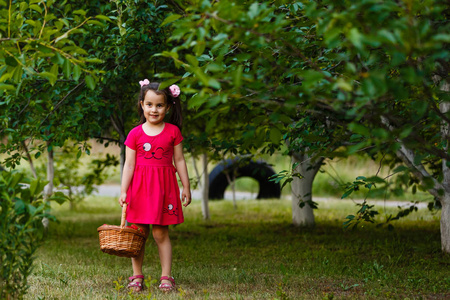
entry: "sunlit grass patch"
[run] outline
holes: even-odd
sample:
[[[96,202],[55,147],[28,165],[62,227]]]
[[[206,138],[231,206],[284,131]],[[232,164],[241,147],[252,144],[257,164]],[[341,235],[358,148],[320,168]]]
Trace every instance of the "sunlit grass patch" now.
[[[105,223],[118,224],[120,220],[120,209],[116,199],[105,197],[91,197],[74,211],[65,206],[53,209],[60,220],[60,224],[52,223],[45,243],[38,252],[34,272],[29,281],[31,287],[26,299],[130,299],[144,299],[151,294],[151,298],[166,299],[337,299],[416,298],[420,297],[442,299],[449,296],[450,281],[448,277],[449,257],[440,252],[439,217],[422,209],[396,224],[393,231],[367,224],[353,231],[344,231],[341,224],[346,215],[356,210],[353,201],[321,201],[316,212],[316,227],[307,229],[291,226],[291,202],[287,200],[253,200],[239,201],[236,211],[231,201],[210,202],[211,221],[202,220],[200,200],[196,200],[185,211],[186,223],[170,228],[173,247],[173,272],[180,290],[170,295],[164,295],[157,290],[157,284],[154,280],[159,278],[160,270],[158,251],[153,240],[147,242],[144,273],[154,281],[147,290],[138,296],[129,296],[126,287],[126,278],[132,275],[130,260],[104,254],[99,249],[97,227]]]

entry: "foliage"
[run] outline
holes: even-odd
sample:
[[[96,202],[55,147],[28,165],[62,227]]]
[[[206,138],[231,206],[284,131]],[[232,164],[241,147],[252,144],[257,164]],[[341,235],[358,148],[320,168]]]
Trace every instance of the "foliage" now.
[[[88,125],[83,118],[90,110],[88,99],[79,98],[69,101],[75,92],[85,86],[94,89],[99,77],[94,65],[102,61],[90,54],[88,47],[83,43],[88,35],[99,31],[109,19],[103,15],[87,16],[83,9],[75,9],[70,3],[30,0],[32,1],[0,1],[0,41],[2,46],[0,50],[0,95],[3,99],[0,103],[0,121],[1,125],[0,136],[8,142],[1,145],[1,151],[7,153],[6,166],[14,168],[22,156],[22,150],[27,151],[33,140],[45,141],[37,146],[35,152],[37,158],[46,147],[50,151],[55,146],[59,146],[69,137],[77,141],[85,141]],[[67,118],[69,110],[71,118]]]
[[[100,37],[94,36],[96,42],[93,46],[92,53],[104,62],[99,66],[103,73],[101,80],[97,89],[87,96],[96,99],[96,107],[95,114],[91,114],[91,122],[98,124],[98,128],[91,131],[90,135],[103,141],[117,143],[122,146],[128,131],[138,122],[136,107],[138,94],[140,88],[138,81],[147,78],[152,81],[159,81],[155,74],[160,73],[159,77],[164,77],[165,72],[174,68],[169,60],[152,56],[167,47],[166,39],[170,36],[170,31],[160,26],[168,12],[178,8],[162,1],[116,1],[101,1],[99,6],[91,5],[90,13],[106,14],[112,21],[105,24],[104,31],[109,34]]]
[[[384,160],[394,169],[403,163],[402,171],[397,173],[398,182],[388,182],[379,193],[400,195],[407,187],[428,191],[441,202],[444,188],[440,183],[448,166],[441,161],[449,159],[446,135],[441,124],[448,124],[450,115],[444,108],[449,101],[448,85],[450,28],[448,20],[449,8],[447,2],[438,0],[416,1],[343,1],[328,0],[324,1],[265,1],[261,2],[241,1],[178,1],[185,10],[183,17],[174,14],[165,20],[174,30],[171,39],[181,44],[160,55],[172,58],[177,66],[185,71],[183,82],[193,95],[189,102],[189,107],[198,111],[194,118],[205,116],[206,132],[213,138],[218,136],[214,130],[221,120],[230,116],[234,126],[240,125],[243,133],[239,139],[230,139],[243,152],[256,148],[271,153],[283,139],[288,141],[288,153],[301,152],[313,157],[343,157],[365,152],[374,158],[388,155],[390,160]]]
[[[35,252],[39,246],[43,236],[44,228],[41,222],[44,217],[54,221],[56,219],[47,212],[50,207],[49,202],[43,200],[43,190],[46,183],[38,179],[27,180],[21,173],[10,173],[3,170],[0,174],[0,242],[0,255],[1,259],[0,280],[0,295],[2,299],[17,298],[21,298],[26,292],[28,288],[27,279],[32,271],[32,265],[35,258]],[[56,194],[51,200],[64,201],[64,196],[60,194]],[[25,181],[29,184],[24,185]]]

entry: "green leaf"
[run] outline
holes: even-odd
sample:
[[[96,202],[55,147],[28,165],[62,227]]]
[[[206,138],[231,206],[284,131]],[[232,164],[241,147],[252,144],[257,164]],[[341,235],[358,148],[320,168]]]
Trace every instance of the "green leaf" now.
[[[12,80],[13,78],[13,81],[17,83],[21,81],[22,80],[23,70],[22,66],[18,65],[14,70]]]
[[[103,23],[96,20],[91,20],[87,21],[87,24],[98,25],[96,26],[105,27],[107,26]]]
[[[270,130],[270,139],[272,143],[278,145],[280,143],[282,136],[282,134],[280,130],[276,127],[272,127]]]
[[[173,14],[169,16],[165,18],[165,19],[160,26],[161,27],[174,21],[182,17],[181,15],[177,14]]]
[[[385,40],[391,42],[389,43],[396,44],[397,42],[397,41],[394,35],[389,31],[385,29],[381,30],[376,33]]]
[[[40,6],[36,4],[33,4],[29,6],[29,8],[38,12],[41,14],[43,13],[41,12],[43,12],[41,7]]]
[[[212,78],[211,77],[208,81],[208,86],[209,86],[218,90],[221,89],[221,85],[220,84],[216,79]]]
[[[160,54],[156,54],[155,56],[161,56],[159,55],[166,57],[170,57],[175,59],[179,59],[177,58],[179,57],[177,52],[174,52],[164,51]]]
[[[5,58],[5,62],[7,66],[8,65],[12,67],[16,67],[18,64],[17,60],[14,57],[8,56]]]
[[[348,92],[351,92],[353,89],[352,85],[344,79],[343,78],[339,78],[336,82],[336,86],[341,89]]]
[[[52,195],[52,196],[47,199],[50,201],[54,201],[58,203],[58,204],[62,204],[67,201],[70,201],[70,198],[63,193],[61,192],[57,192]]]
[[[96,85],[94,80],[92,76],[89,75],[85,77],[85,81],[87,86],[92,90],[94,90]]]
[[[111,22],[113,22],[108,16],[102,15],[97,15],[95,18],[106,21]]]
[[[199,62],[195,56],[188,54],[185,56],[187,61],[192,65],[190,66],[197,67],[198,67],[199,63]]]
[[[179,79],[170,79],[168,80],[167,80],[161,83],[159,87],[159,90],[162,90],[166,88],[179,81]]]
[[[73,11],[73,14],[78,14],[84,16],[86,15],[86,11],[82,9],[77,10]]]
[[[208,96],[200,93],[201,94],[196,94],[191,98],[188,101],[188,108],[190,109],[194,109],[199,107],[208,100]]]
[[[377,176],[373,176],[368,178],[367,179],[368,182],[379,183],[383,183],[387,182],[383,179]]]
[[[216,72],[223,72],[224,70],[223,66],[220,65],[215,63],[210,63],[212,64],[208,64],[206,68],[207,71]]]
[[[346,191],[341,197],[341,199],[343,199],[347,197],[351,194],[352,194],[354,190],[352,189],[350,189]]]
[[[49,78],[50,84],[53,85],[55,84],[59,73],[59,68],[57,64],[54,64],[51,69],[50,71],[54,76]]]
[[[8,84],[6,84],[0,83],[0,91],[9,90],[15,90],[15,86]]]
[[[242,76],[243,66],[241,65],[239,65],[234,73],[233,82],[235,88],[239,88],[241,86],[242,82],[242,79],[241,81]]]
[[[193,50],[196,55],[197,56],[201,56],[203,53],[206,47],[206,43],[203,41],[197,41],[195,45]]]
[[[200,68],[189,67],[188,70],[195,74],[195,75],[204,85],[208,85],[208,79],[207,77]]]
[[[28,3],[24,2],[21,2],[19,8],[20,6],[20,11],[25,11],[28,7]],[[6,3],[5,4],[6,6]]]
[[[352,132],[360,134],[367,137],[370,136],[370,132],[369,128],[365,127],[365,126],[355,122],[354,123],[350,123],[348,126],[349,130],[353,131]]]
[[[293,178],[287,178],[283,183],[280,188],[282,189],[289,183],[293,181]]]
[[[17,199],[15,203],[15,210],[17,215],[23,214],[25,212],[25,208],[26,206],[23,200],[21,199]],[[27,198],[26,196],[22,195],[22,198]],[[21,192],[23,195],[26,190],[25,190]],[[28,199],[23,199],[26,200]]]
[[[361,50],[363,47],[362,42],[364,37],[359,31],[357,28],[351,28],[349,32],[347,36],[347,37],[352,43],[355,47]]]
[[[392,171],[395,173],[403,172],[409,170],[409,168],[405,166],[402,165],[397,167]]]
[[[122,26],[119,26],[119,32],[121,36],[124,36],[127,32],[126,28]]]
[[[98,58],[86,58],[85,61],[91,63],[103,63],[104,61]]]
[[[32,197],[34,197],[36,190],[37,187],[39,182],[39,179],[33,179],[30,184],[30,193]]]
[[[73,79],[76,81],[78,81],[80,77],[81,73],[81,71],[82,71],[80,66],[79,65],[75,65],[73,68]]]
[[[439,33],[441,34],[437,34],[432,37],[433,40],[435,41],[439,41],[447,43],[450,43],[450,34],[449,34]]]
[[[63,73],[65,78],[68,79],[70,78],[71,72],[71,64],[69,60],[67,59],[64,60],[63,69]]]

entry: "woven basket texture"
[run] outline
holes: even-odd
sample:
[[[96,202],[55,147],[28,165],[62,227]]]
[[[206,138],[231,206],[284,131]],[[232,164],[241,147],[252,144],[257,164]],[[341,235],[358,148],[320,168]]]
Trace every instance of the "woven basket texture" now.
[[[126,204],[123,208],[122,215],[121,226],[109,225],[103,225],[97,228],[99,234],[100,250],[108,254],[123,257],[136,257],[140,252],[146,240],[144,233],[137,230],[131,228],[125,227]]]

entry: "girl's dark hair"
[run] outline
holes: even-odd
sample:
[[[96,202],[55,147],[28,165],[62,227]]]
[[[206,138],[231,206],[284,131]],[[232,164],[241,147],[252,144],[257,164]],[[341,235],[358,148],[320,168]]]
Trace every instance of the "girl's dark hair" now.
[[[141,104],[144,100],[146,94],[150,89],[158,95],[163,95],[165,99],[165,103],[170,107],[172,111],[169,119],[169,123],[176,125],[181,131],[182,127],[182,122],[181,103],[179,97],[173,97],[171,92],[168,87],[162,90],[159,90],[160,83],[153,82],[146,85],[142,86],[140,92],[137,105],[138,113],[140,119],[138,125],[145,123],[146,121],[143,110]]]

